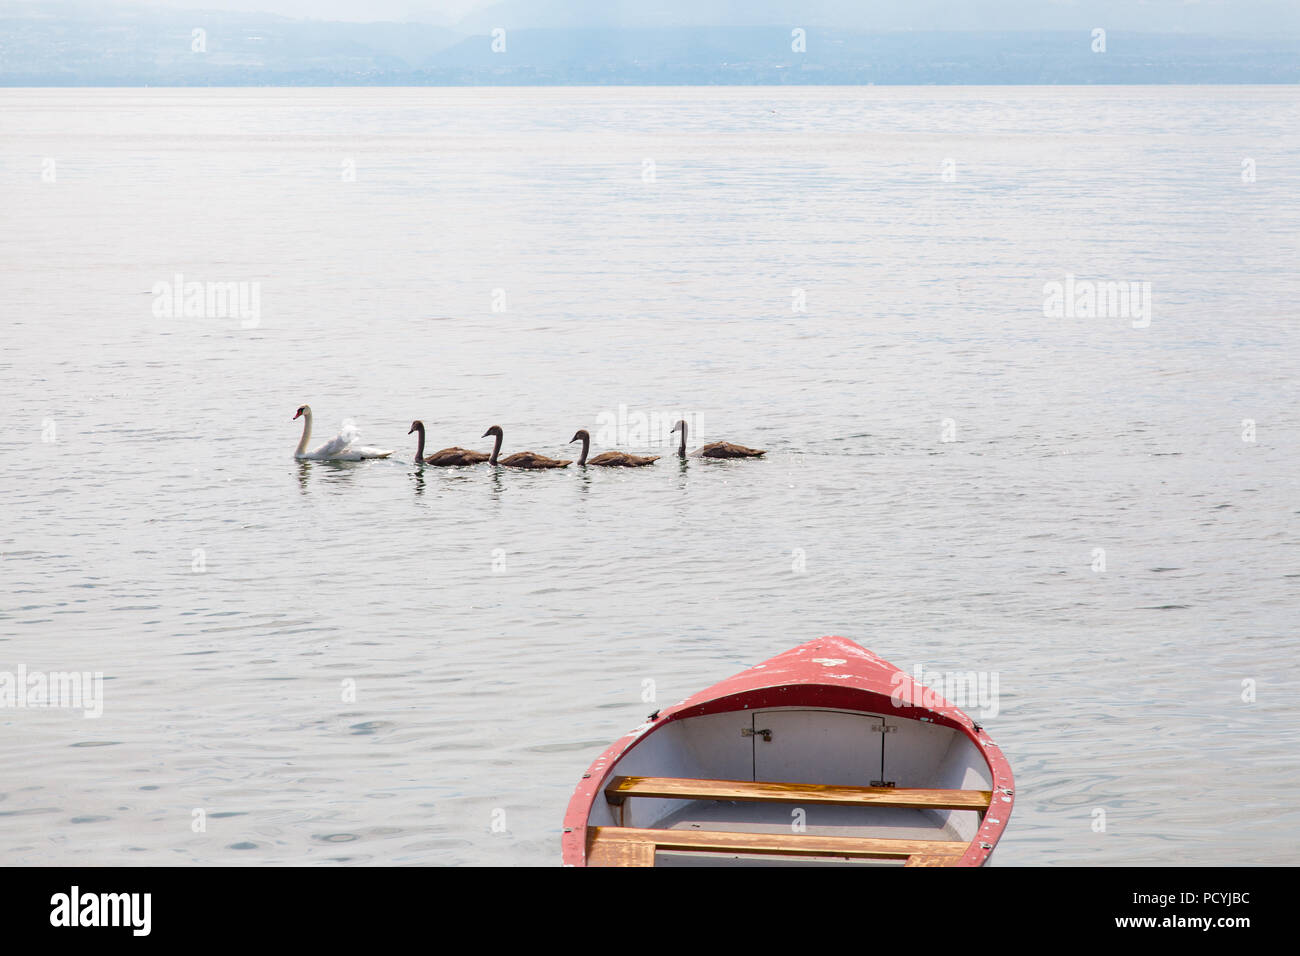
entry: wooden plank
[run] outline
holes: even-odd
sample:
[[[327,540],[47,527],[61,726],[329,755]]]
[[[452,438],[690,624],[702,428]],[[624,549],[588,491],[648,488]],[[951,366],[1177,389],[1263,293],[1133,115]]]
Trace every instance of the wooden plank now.
[[[916,854],[908,857],[904,867],[922,867],[953,866],[960,857],[956,855]]]
[[[890,859],[904,859],[916,856],[942,858],[954,863],[970,846],[962,842],[851,837],[785,833],[650,829],[614,827],[589,827],[588,832],[588,865],[647,865],[593,862],[591,848],[598,848],[602,859],[618,859],[615,844],[649,845],[655,850]]]
[[[605,789],[608,803],[620,805],[628,796],[673,799],[777,802],[855,806],[878,806],[923,809],[941,809],[986,811],[990,805],[991,791],[967,790],[908,789],[812,784],[656,777],[616,776]]]
[[[654,866],[655,858],[655,846],[653,842],[607,839],[601,839],[598,828],[588,828],[587,866],[608,867]]]

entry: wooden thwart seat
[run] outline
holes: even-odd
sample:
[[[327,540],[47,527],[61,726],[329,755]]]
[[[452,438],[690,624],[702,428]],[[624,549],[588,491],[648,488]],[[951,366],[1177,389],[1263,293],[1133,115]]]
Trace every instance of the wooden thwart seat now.
[[[969,843],[925,840],[866,838],[785,833],[650,829],[623,827],[589,827],[587,831],[587,863],[591,866],[653,866],[657,850],[673,851],[790,856],[840,857],[862,859],[906,859],[910,866],[953,866],[969,847]]]
[[[718,831],[651,829],[619,826],[587,828],[588,865],[599,866],[653,866],[659,850],[713,853],[907,860],[906,866],[953,866],[970,845],[953,841],[812,835],[804,833]],[[667,799],[765,802],[795,804],[975,811],[983,815],[990,806],[992,791],[919,789],[660,777],[615,776],[605,788],[607,803],[620,807],[619,820],[623,819],[622,808],[628,797]]]
[[[654,777],[618,776],[613,778],[605,790],[606,800],[613,805],[621,805],[627,797],[698,800],[777,802],[847,806],[871,806],[943,810],[974,810],[982,814],[990,807],[991,791],[971,790],[915,789],[701,779]]]

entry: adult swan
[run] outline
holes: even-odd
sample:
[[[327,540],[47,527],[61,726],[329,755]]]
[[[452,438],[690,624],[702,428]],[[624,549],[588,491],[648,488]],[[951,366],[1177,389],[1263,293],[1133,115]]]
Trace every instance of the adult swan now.
[[[311,451],[307,450],[312,430],[312,412],[309,405],[303,405],[297,409],[294,420],[300,417],[304,419],[302,436],[294,454],[295,459],[308,460],[358,461],[365,459],[385,458],[391,455],[393,451],[364,446],[353,446],[359,435],[354,423],[350,420],[344,420],[340,434],[330,441]]]

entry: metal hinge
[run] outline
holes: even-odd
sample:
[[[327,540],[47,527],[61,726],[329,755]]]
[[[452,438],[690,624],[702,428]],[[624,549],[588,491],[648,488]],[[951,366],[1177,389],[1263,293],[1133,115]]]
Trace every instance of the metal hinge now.
[[[745,737],[761,736],[765,742],[771,742],[772,738],[772,731],[769,729],[758,729],[744,728],[742,731],[742,736]]]
[[[896,781],[874,780],[870,782],[870,787],[877,787],[896,788]]]
[[[898,725],[888,725],[882,722],[880,725],[872,725],[870,729],[872,733],[882,733],[882,734],[894,732],[898,731]]]

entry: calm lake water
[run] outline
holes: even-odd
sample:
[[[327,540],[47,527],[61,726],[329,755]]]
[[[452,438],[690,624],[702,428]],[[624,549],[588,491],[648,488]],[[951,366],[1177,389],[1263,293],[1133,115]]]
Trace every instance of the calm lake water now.
[[[562,813],[592,757],[650,712],[808,639],[838,632],[903,668],[997,674],[998,712],[982,719],[1012,762],[1019,794],[997,864],[1300,863],[1298,664],[1300,94],[1289,88],[906,89],[0,90],[0,443],[0,672],[103,672],[102,717],[76,709],[0,708],[0,864],[558,864]],[[597,447],[668,451],[667,427],[683,413],[695,423],[691,443],[726,440],[770,449],[767,460],[677,463],[618,473],[414,469],[411,419],[426,421],[431,445],[491,448],[483,430],[502,424],[506,448],[572,458],[574,430],[591,429]],[[1045,314],[1046,285],[1149,282],[1150,316]],[[349,418],[392,459],[354,464],[294,462],[304,401],[324,442]],[[239,283],[248,311],[165,309],[178,282]]]

